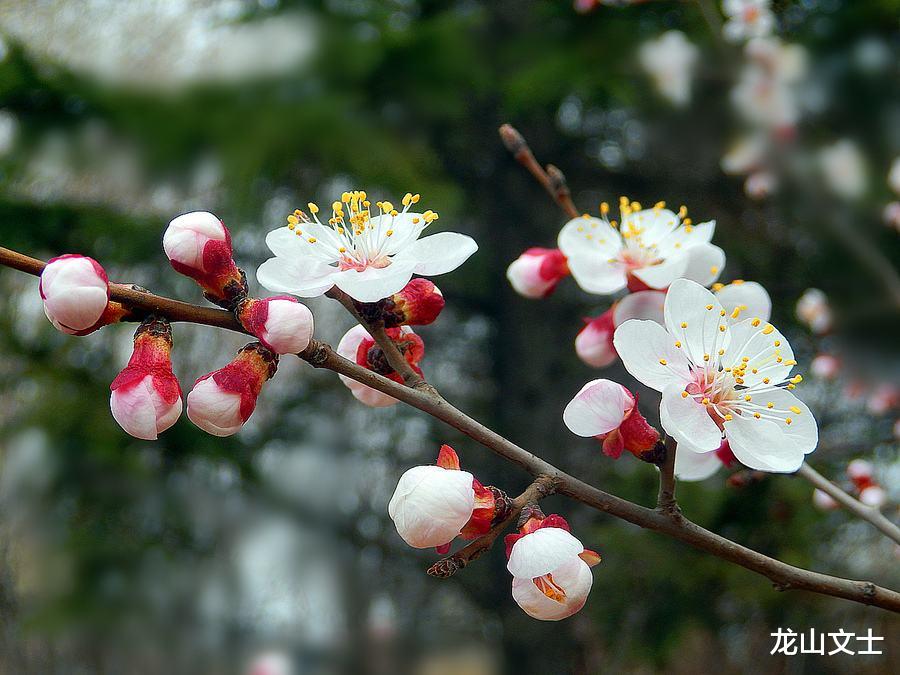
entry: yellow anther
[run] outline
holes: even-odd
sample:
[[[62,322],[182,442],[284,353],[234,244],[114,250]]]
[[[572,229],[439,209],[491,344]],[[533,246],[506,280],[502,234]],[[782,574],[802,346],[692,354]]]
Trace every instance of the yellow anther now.
[[[348,192],[343,192],[341,196],[341,202],[348,203],[350,202],[351,198],[351,194]]]
[[[605,202],[601,202],[600,207],[600,213],[605,216],[609,212],[609,208],[610,208],[608,203],[604,201]]]
[[[682,391],[681,394],[682,398],[687,398],[688,396],[688,392],[686,391]]]
[[[708,354],[704,354],[703,356],[703,360],[705,361],[709,361],[710,359],[710,355]]]
[[[794,413],[798,415],[802,413],[802,410],[797,406],[792,406],[788,409],[790,410]]]
[[[295,224],[299,223],[299,219],[296,215],[290,214],[287,218],[288,223]]]
[[[731,315],[731,318],[735,319],[739,318],[739,316],[741,311],[741,307],[735,307]]]
[[[798,374],[791,378],[790,383],[795,384],[801,383],[803,379],[800,374]]]
[[[775,340],[773,344],[774,344],[775,347],[779,347],[781,345],[781,341],[779,340]]]
[[[710,401],[710,399],[706,397],[704,397],[701,402],[704,405],[709,405]]]
[[[339,247],[339,253],[345,253],[346,251],[345,247],[341,246],[343,247]]]
[[[774,408],[774,403],[772,402],[768,402],[766,405],[767,408],[770,409]]]
[[[709,304],[705,306],[707,310],[711,310],[713,309],[713,305],[712,304]]]
[[[687,322],[681,322],[680,327],[684,329],[685,328],[687,328]]]
[[[785,423],[789,425],[793,422],[792,418],[788,417],[785,419]]]
[[[308,209],[311,213],[315,214],[319,212],[319,207],[314,203],[311,202],[307,204]]]
[[[726,311],[723,309],[721,310],[720,311],[720,317],[724,317],[726,315]]]
[[[755,412],[753,415],[756,419],[760,419],[761,418],[761,414],[759,412]]]
[[[683,205],[679,208],[678,217],[682,219],[687,215],[688,211],[687,206]]]
[[[665,208],[665,201],[658,201],[654,206],[655,209],[661,209]]]
[[[686,227],[686,231],[688,232],[692,231],[692,219],[688,218],[683,218],[683,222]]]
[[[752,396],[750,395],[745,395],[744,398],[745,401],[748,402],[752,401]]]
[[[718,355],[721,356],[725,354],[725,350],[723,349],[719,349],[718,351]]]
[[[659,359],[659,364],[664,366],[668,364],[667,363],[666,359]]]
[[[769,384],[770,382],[770,378],[766,377],[767,378],[763,378],[762,382],[765,384]]]
[[[760,325],[761,321],[759,318],[755,318],[751,321],[751,325],[754,327],[758,327]]]
[[[714,275],[717,274],[718,274],[719,270],[718,266],[711,266],[710,269],[710,273]]]
[[[636,202],[632,202],[630,206],[633,211],[638,211],[642,210],[642,207],[640,203],[635,201]]]
[[[726,326],[724,325],[719,325],[719,331],[721,332],[725,332],[726,328]]]
[[[742,279],[736,279],[731,282],[734,285],[740,285],[744,283],[746,282]]]
[[[795,384],[791,384],[789,383],[786,387],[786,389],[791,390],[795,389],[796,387],[796,385]]]
[[[681,348],[682,347],[682,343],[680,341],[676,341],[675,343],[675,347],[677,348]]]
[[[392,236],[394,232],[392,229],[388,229],[386,233],[386,236]]]
[[[308,237],[308,242],[312,244],[316,243],[317,239],[314,237],[310,237],[309,239]]]
[[[771,334],[775,329],[774,328],[771,324],[766,324],[762,331],[762,334],[767,335]]]
[[[717,292],[724,288],[724,284],[722,283],[716,282],[718,283],[713,284],[711,288],[715,292]]]
[[[733,418],[734,417],[730,414],[726,414],[724,417],[725,421],[731,421]]]

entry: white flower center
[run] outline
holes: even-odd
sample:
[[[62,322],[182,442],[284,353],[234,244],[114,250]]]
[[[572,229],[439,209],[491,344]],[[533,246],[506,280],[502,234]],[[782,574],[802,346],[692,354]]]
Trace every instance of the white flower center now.
[[[781,389],[792,390],[802,379],[802,375],[786,376],[797,361],[783,358],[784,349],[780,335],[770,338],[776,330],[769,324],[763,324],[758,317],[749,322],[753,329],[737,344],[726,345],[728,327],[725,310],[720,311],[710,344],[702,343],[702,361],[696,352],[687,351],[691,379],[687,382],[682,394],[683,398],[691,397],[706,408],[707,412],[720,428],[735,415],[751,419],[766,419],[790,425],[802,411],[797,405],[784,409],[778,407],[767,395]],[[678,322],[682,340],[676,340],[675,345],[679,349],[688,342],[687,322]],[[743,307],[739,305],[730,316],[736,320]],[[713,305],[706,305],[709,315],[704,315],[704,321],[713,315]],[[664,358],[659,363],[666,365]]]
[[[288,227],[303,241],[310,245],[312,252],[321,260],[342,270],[353,269],[359,271],[369,268],[382,268],[390,265],[393,257],[406,245],[416,240],[420,230],[438,218],[438,214],[429,210],[420,215],[406,215],[411,206],[419,202],[421,195],[408,193],[402,199],[402,211],[396,210],[391,202],[383,201],[375,202],[379,214],[372,216],[371,205],[364,191],[343,192],[341,200],[332,203],[332,215],[325,224],[318,219],[319,207],[314,203],[308,203],[309,215],[298,209],[288,217]]]

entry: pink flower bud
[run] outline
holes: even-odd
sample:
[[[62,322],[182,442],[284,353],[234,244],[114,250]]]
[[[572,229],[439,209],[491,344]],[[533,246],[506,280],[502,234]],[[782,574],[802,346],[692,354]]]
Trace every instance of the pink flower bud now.
[[[816,334],[823,334],[828,332],[832,326],[833,317],[828,299],[824,292],[818,289],[811,288],[806,290],[797,302],[795,311],[798,319],[805,324]]]
[[[173,268],[180,273],[196,280],[206,293],[209,299],[218,303],[228,303],[246,291],[246,280],[234,261],[230,234],[222,221],[209,212],[192,212],[179,216],[171,221],[164,235],[163,246]]]
[[[866,460],[860,459],[853,459],[848,465],[846,469],[847,476],[854,482],[863,481],[871,481],[874,473],[874,469],[871,463]]]
[[[599,379],[587,383],[564,409],[563,418],[565,425],[575,434],[584,437],[594,437],[601,441],[604,454],[617,459],[625,449],[644,461],[655,462],[659,457],[658,444],[660,440],[659,432],[648,423],[638,410],[636,397],[625,387],[609,380]]]
[[[615,330],[613,319],[613,309],[611,308],[602,314],[592,319],[584,319],[585,325],[578,334],[575,341],[575,350],[580,359],[589,366],[600,368],[608,366],[616,360],[617,354],[613,345],[613,337]]]
[[[823,491],[817,488],[813,493],[813,502],[816,507],[817,508],[823,511],[837,510],[840,506],[833,498]]]
[[[600,557],[596,552],[585,549],[579,540],[570,534],[568,523],[560,515],[545,516],[535,507],[531,507],[531,515],[520,528],[519,534],[507,535],[505,540],[508,560],[507,570],[513,575],[512,594],[515,601],[527,614],[539,620],[556,621],[572,616],[584,606],[592,585],[591,566],[600,563]]]
[[[114,419],[129,434],[142,440],[156,440],[159,434],[171,427],[180,416],[183,408],[180,386],[172,371],[170,356],[172,345],[172,335],[169,323],[163,319],[149,318],[135,332],[134,350],[128,364],[115,379],[110,386],[111,391],[110,406]]]
[[[811,360],[810,369],[813,375],[821,379],[829,380],[835,378],[839,373],[841,366],[840,360],[830,354],[819,354]]]
[[[401,383],[403,378],[389,366],[381,349],[363,326],[357,325],[350,329],[341,339],[336,350],[339,355],[361,366]],[[394,341],[414,370],[421,374],[418,364],[424,354],[424,342],[407,325],[397,328],[390,328],[385,331]],[[386,407],[398,403],[397,399],[340,374],[339,378],[357,399],[366,405],[373,407]]]
[[[459,459],[451,447],[443,445],[439,454],[437,465],[412,467],[402,475],[388,506],[388,512],[399,534],[411,547],[418,548],[445,547],[460,534],[472,517],[476,507],[476,492],[473,486],[476,481],[471,473],[460,470]]]
[[[302,352],[309,345],[314,329],[314,321],[312,313],[307,307],[291,296],[279,296],[265,299],[248,299],[239,306],[237,316],[244,328],[260,340],[263,345],[277,354],[296,354]]]
[[[426,325],[432,323],[438,316],[444,307],[445,301],[441,292],[432,281],[424,278],[417,278],[410,281],[404,289],[384,300],[382,310],[382,318],[387,328],[405,325]]]
[[[860,491],[859,499],[862,503],[876,509],[881,507],[887,502],[887,495],[883,488],[877,485],[871,485]]]
[[[187,398],[187,413],[190,420],[197,426],[213,435],[223,437],[235,434],[251,416],[264,383],[275,375],[279,357],[260,343],[251,343],[240,350],[233,361],[223,368],[198,379]]]
[[[105,325],[119,321],[127,312],[121,304],[109,301],[109,284],[107,274],[100,264],[91,258],[76,254],[68,254],[51,259],[41,274],[39,288],[45,312],[48,318],[57,329],[70,335],[86,335]]]
[[[559,249],[529,248],[508,266],[507,277],[515,291],[524,297],[534,299],[546,297],[551,294],[561,280],[570,274],[565,255]]]
[[[888,383],[884,383],[877,386],[869,396],[866,402],[866,407],[868,412],[873,415],[883,415],[895,408],[900,402],[900,390],[892,384]]]

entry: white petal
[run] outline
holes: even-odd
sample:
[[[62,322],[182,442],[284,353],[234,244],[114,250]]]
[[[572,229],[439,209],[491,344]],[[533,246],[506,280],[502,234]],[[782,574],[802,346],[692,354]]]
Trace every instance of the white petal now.
[[[688,263],[683,273],[682,277],[695,281],[704,286],[710,285],[716,281],[725,265],[725,253],[721,248],[707,243],[689,248],[686,252]]]
[[[584,437],[591,437],[609,432],[619,427],[626,412],[632,408],[634,403],[630,393],[620,384],[604,379],[596,379],[586,384],[567,405],[563,414],[564,423],[575,434]]]
[[[633,228],[640,231],[641,241],[649,247],[667,239],[677,228],[679,221],[675,213],[667,209],[645,209],[625,216],[622,223],[622,231],[626,232]]]
[[[584,606],[590,591],[593,579],[590,567],[582,560],[577,557],[552,571],[553,582],[565,591],[566,596],[563,602],[558,602],[548,597],[541,592],[531,579],[514,577],[512,584],[512,595],[515,602],[530,616],[536,619],[547,621],[556,621],[564,619],[576,613]]]
[[[306,257],[306,251],[309,245],[302,241],[300,237],[292,230],[287,227],[282,227],[268,233],[265,240],[268,247],[275,256],[289,258],[296,257]]]
[[[689,444],[702,452],[711,452],[717,450],[721,444],[722,433],[710,417],[705,406],[698,402],[692,396],[682,397],[684,387],[678,383],[666,387],[663,393],[660,409],[660,421],[664,429],[681,444]]]
[[[311,311],[303,304],[284,299],[268,301],[268,311],[263,338],[274,351],[279,354],[295,354],[301,352],[308,346],[313,335],[314,327],[314,320]]]
[[[622,241],[620,233],[607,222],[593,217],[586,218],[578,217],[567,222],[558,235],[558,246],[566,257],[583,256],[605,259],[617,256],[622,247]]]
[[[777,388],[757,394],[753,394],[752,404],[761,408],[755,407],[751,409],[747,406],[740,406],[746,417],[751,417],[752,413],[757,411],[768,416],[773,416],[778,419],[774,421],[792,445],[803,454],[808,454],[814,450],[818,441],[818,433],[816,420],[807,405],[800,400],[792,393],[782,388]],[[787,418],[791,418],[791,425],[786,423]],[[773,404],[772,409],[767,408],[769,403]]]
[[[398,254],[398,259],[415,261],[414,273],[425,276],[432,276],[447,273],[454,270],[465,262],[479,248],[472,238],[462,234],[451,232],[441,232],[418,240]]]
[[[156,421],[156,412],[153,400],[154,390],[152,384],[152,375],[148,375],[136,384],[120,388],[111,393],[110,404],[112,416],[122,429],[132,436],[144,440],[156,440],[158,436]]]
[[[723,465],[715,452],[700,453],[690,450],[688,446],[679,444],[676,453],[675,474],[678,479],[684,481],[701,481],[715,474]]]
[[[771,300],[765,288],[756,282],[731,283],[716,291],[716,296],[730,317],[737,307],[747,307],[739,312],[739,319],[758,317],[764,322],[769,320],[771,312]]]
[[[796,471],[803,462],[805,454],[784,431],[785,424],[762,419],[755,419],[751,416],[735,415],[732,420],[725,422],[725,433],[732,451],[739,462],[752,469],[764,471],[787,473]]]
[[[422,213],[407,212],[400,213],[396,216],[385,215],[373,217],[370,222],[373,230],[377,231],[381,228],[385,230],[393,230],[393,235],[386,240],[380,252],[385,255],[393,255],[402,251],[418,238],[427,225]]]
[[[240,429],[244,422],[240,416],[241,400],[240,394],[223,391],[211,376],[197,383],[187,397],[187,413],[189,418],[196,426],[213,435],[221,437],[233,435]]]
[[[337,272],[336,268],[312,260],[292,259],[275,257],[267,260],[257,269],[257,280],[264,287],[273,292],[285,292],[304,297],[318,297],[334,286],[333,275]]]
[[[453,540],[471,517],[475,502],[472,474],[464,471],[450,470],[433,465],[412,467],[402,475],[388,506],[388,511],[401,537],[411,546],[418,548],[429,548],[443,545]]]
[[[376,302],[402,290],[412,278],[414,264],[407,261],[399,261],[395,259],[390,265],[382,268],[369,267],[361,271],[350,269],[335,273],[332,278],[336,286],[359,302],[368,303]]]
[[[790,363],[794,357],[792,349],[786,338],[774,326],[767,335],[765,332],[767,324],[760,321],[758,326],[754,326],[755,319],[748,318],[731,326],[731,343],[722,359],[723,366],[730,367],[742,363],[744,357],[749,359],[746,363],[747,367],[743,376],[745,387],[764,387],[763,381],[766,377],[773,383],[779,383],[788,376],[793,367]],[[778,362],[779,357],[782,361]]]
[[[661,392],[670,384],[683,385],[692,380],[689,368],[689,362],[682,349],[675,347],[675,339],[670,336],[662,326],[650,320],[629,320],[616,329],[614,337],[614,346],[629,373],[645,385]],[[664,360],[666,364],[661,364],[659,360]]]
[[[612,294],[626,287],[626,272],[624,264],[597,253],[588,254],[582,253],[576,253],[575,255],[568,257],[568,265],[573,277],[578,285],[586,292],[597,294]]]
[[[695,225],[679,227],[657,244],[660,257],[667,257],[705,243],[709,243],[715,231],[715,221],[709,221]]]
[[[551,572],[584,551],[584,547],[578,539],[562,528],[544,527],[524,536],[514,543],[510,555],[507,568],[513,576],[531,579]]]
[[[683,275],[688,263],[688,258],[685,252],[668,257],[657,264],[641,268],[633,269],[632,274],[643,282],[648,286],[655,289],[666,289],[670,284]]]
[[[670,334],[680,341],[692,362],[699,365],[704,364],[704,355],[714,356],[719,349],[727,348],[730,338],[727,319],[721,314],[725,311],[712,293],[695,282],[684,279],[679,279],[673,283],[667,294],[665,305],[665,324]],[[725,326],[725,331],[720,330],[720,326]]]
[[[654,321],[662,325],[664,321],[664,306],[666,294],[660,291],[639,291],[625,296],[615,304],[613,311],[614,324],[618,326],[630,319],[642,319]]]

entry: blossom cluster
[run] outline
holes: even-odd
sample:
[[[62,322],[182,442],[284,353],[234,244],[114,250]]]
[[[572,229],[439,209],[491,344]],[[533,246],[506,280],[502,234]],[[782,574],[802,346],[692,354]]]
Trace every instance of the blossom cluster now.
[[[547,296],[545,268],[559,271],[555,284],[569,273],[587,293],[616,296],[607,312],[586,320],[574,343],[577,355],[590,367],[605,368],[620,359],[626,370],[642,384],[660,393],[659,424],[678,444],[674,472],[680,480],[703,480],[724,467],[744,466],[757,471],[795,472],[818,443],[818,428],[810,409],[792,393],[803,378],[792,371],[797,364],[787,338],[770,323],[771,299],[759,283],[736,280],[728,285],[716,282],[726,261],[724,251],[711,243],[716,222],[692,223],[684,206],[674,213],[662,201],[649,208],[622,196],[619,222],[609,218],[610,206],[601,203],[599,218],[586,215],[566,222],[558,237],[559,250],[530,249],[509,267],[507,274],[515,290],[530,298]],[[638,396],[617,382],[597,378],[584,385],[567,406],[562,418],[572,433],[601,441],[603,454],[616,459],[626,450],[646,462],[659,464],[666,455],[659,433],[638,410]],[[537,252],[553,265],[531,263]]]

